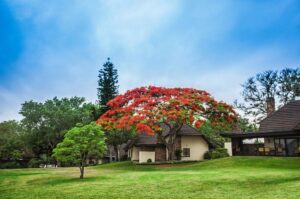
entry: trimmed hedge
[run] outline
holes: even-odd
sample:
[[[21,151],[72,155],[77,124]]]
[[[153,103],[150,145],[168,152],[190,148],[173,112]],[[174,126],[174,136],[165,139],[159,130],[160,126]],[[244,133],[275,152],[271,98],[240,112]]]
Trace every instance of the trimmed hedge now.
[[[213,149],[208,151],[204,154],[204,159],[217,159],[219,158],[228,157],[229,155],[226,148],[215,148],[217,149]]]

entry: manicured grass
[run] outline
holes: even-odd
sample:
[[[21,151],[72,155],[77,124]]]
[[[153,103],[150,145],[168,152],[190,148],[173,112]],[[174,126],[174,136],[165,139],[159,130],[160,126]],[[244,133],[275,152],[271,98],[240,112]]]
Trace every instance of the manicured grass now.
[[[123,162],[90,167],[86,169],[86,178],[82,180],[78,179],[79,173],[78,168],[38,169],[28,169],[0,170],[0,198],[181,198],[265,198],[300,198],[300,158],[256,157],[234,157],[196,163],[190,163],[171,165],[135,165],[129,162]]]

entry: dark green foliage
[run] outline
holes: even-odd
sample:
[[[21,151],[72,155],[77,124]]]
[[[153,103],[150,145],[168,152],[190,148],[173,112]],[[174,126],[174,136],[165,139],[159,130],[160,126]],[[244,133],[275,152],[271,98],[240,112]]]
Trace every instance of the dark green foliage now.
[[[256,124],[255,123],[251,123],[249,120],[249,119],[241,117],[241,116],[238,117],[237,126],[237,131],[240,132],[257,132],[258,130],[258,128]]]
[[[94,121],[93,123],[83,126],[84,125],[78,125],[67,132],[64,137],[63,142],[59,143],[53,151],[53,157],[60,161],[68,163],[72,163],[78,165],[80,169],[80,178],[83,178],[84,173],[84,169],[86,165],[88,160],[91,158],[97,159],[97,158],[101,157],[106,149],[104,133],[101,129],[99,125],[96,125]]]
[[[223,148],[215,148],[217,149],[213,149],[208,151],[204,154],[204,159],[216,159],[230,156],[228,154],[227,149]]]
[[[28,167],[31,168],[39,168],[39,167],[41,163],[40,159],[36,158],[34,158],[30,159],[30,161],[28,163]]]
[[[60,99],[56,97],[51,100],[47,100],[46,102],[42,103],[38,102],[30,101],[23,103],[21,109],[20,114],[24,117],[21,122],[24,129],[26,133],[24,137],[28,150],[32,151],[32,156],[39,159],[45,164],[52,162],[50,158],[52,151],[56,146],[60,142],[64,139],[63,138],[66,131],[73,127],[78,123],[87,124],[95,120],[97,112],[97,107],[89,103],[85,103],[85,99],[81,97],[64,98]]]
[[[5,121],[0,123],[0,160],[18,160],[22,158],[25,155],[23,151],[24,151],[24,143],[22,138],[23,134],[23,133],[22,129],[18,122],[17,122],[13,120],[11,121]]]
[[[103,108],[103,112],[107,111],[108,109],[107,105],[106,107],[107,102],[114,98],[118,93],[118,76],[117,71],[114,67],[113,63],[109,60],[111,59],[109,57],[106,62],[103,64],[103,68],[99,71],[98,79],[99,77],[98,84],[98,99],[100,104]]]
[[[8,161],[10,162],[1,163],[0,165],[0,169],[7,169],[18,168],[22,168],[22,166],[16,161]]]
[[[227,127],[214,127],[208,122],[202,125],[202,126],[199,130],[202,135],[215,147],[221,147],[223,146],[225,141],[224,137],[221,136],[220,133],[229,132],[231,131],[231,128]]]
[[[180,160],[181,159],[182,151],[181,149],[176,149],[175,152],[175,156],[177,160]]]
[[[152,159],[151,161],[150,157],[147,161],[147,163],[152,163]]]
[[[124,154],[126,155],[124,155],[120,157],[120,161],[125,161],[129,160],[128,155]]]

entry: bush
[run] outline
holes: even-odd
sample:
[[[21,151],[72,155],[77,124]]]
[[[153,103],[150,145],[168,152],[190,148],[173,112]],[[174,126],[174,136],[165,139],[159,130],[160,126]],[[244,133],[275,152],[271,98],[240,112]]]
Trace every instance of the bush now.
[[[41,161],[40,160],[36,158],[32,158],[28,163],[28,167],[31,168],[39,168],[39,167],[41,163]]]
[[[204,155],[204,159],[216,159],[226,157],[230,156],[229,155],[226,148],[215,148],[217,149],[213,149],[209,151],[207,151]]]
[[[121,155],[120,161],[125,161],[129,160],[128,156],[127,155],[123,155],[122,157]]]
[[[181,159],[182,151],[181,149],[176,149],[175,151],[175,155],[178,161],[179,160]]]
[[[152,163],[152,159],[149,158],[147,161],[147,163]]]
[[[0,164],[0,169],[6,169],[17,168],[21,168],[21,166],[18,162],[14,161],[9,161],[11,162],[7,162]]]

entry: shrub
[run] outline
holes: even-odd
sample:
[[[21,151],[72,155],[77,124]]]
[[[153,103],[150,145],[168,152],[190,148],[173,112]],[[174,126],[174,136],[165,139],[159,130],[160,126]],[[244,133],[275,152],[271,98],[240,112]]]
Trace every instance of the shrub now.
[[[209,151],[207,151],[204,155],[204,159],[216,159],[226,157],[230,156],[229,155],[227,151],[227,149],[223,148],[215,148],[217,149],[213,149]]]
[[[147,163],[152,163],[152,159],[149,158],[147,161]]]
[[[129,160],[128,156],[127,155],[123,155],[122,157],[121,155],[120,161],[125,161]]]
[[[17,168],[21,168],[21,166],[18,162],[14,161],[9,161],[11,162],[7,162],[0,164],[0,169],[6,169]]]
[[[28,167],[31,168],[39,168],[39,167],[41,163],[41,161],[40,160],[36,158],[32,158],[28,163]]]
[[[175,155],[178,161],[179,160],[181,159],[182,151],[181,149],[176,149],[175,151]]]

